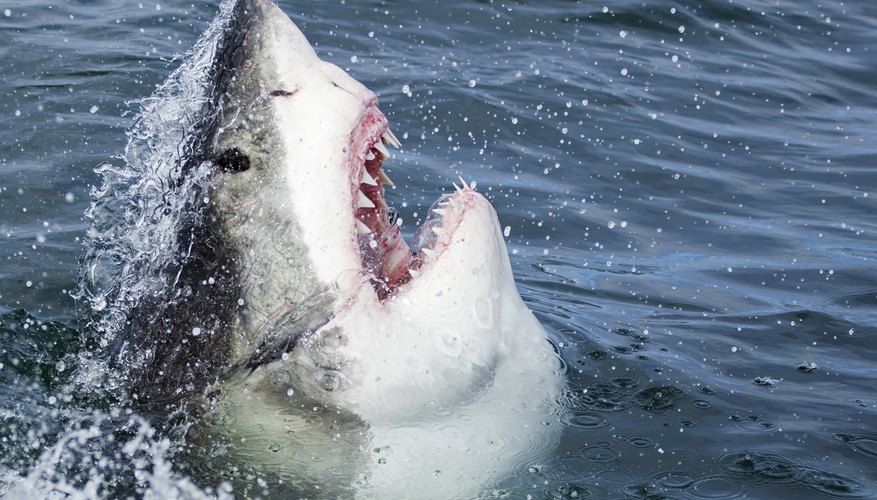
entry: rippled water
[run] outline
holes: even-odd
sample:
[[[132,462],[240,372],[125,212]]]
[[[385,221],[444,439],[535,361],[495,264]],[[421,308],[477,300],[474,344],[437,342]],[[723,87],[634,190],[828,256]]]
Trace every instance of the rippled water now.
[[[553,424],[563,426],[563,442],[550,461],[527,464],[492,493],[539,498],[671,497],[680,498],[872,497],[877,494],[877,272],[874,268],[877,224],[877,100],[872,89],[877,77],[877,7],[867,0],[823,3],[745,0],[686,3],[638,0],[601,4],[585,2],[410,4],[281,2],[324,58],[341,65],[380,96],[383,109],[406,148],[386,165],[398,188],[387,196],[400,211],[409,235],[434,199],[461,173],[492,198],[505,227],[521,294],[544,323],[567,363],[570,411]],[[216,2],[77,1],[51,6],[28,0],[0,8],[0,117],[0,277],[0,493],[64,491],[85,496],[122,494],[191,496],[223,494],[225,487],[174,466],[168,443],[136,415],[128,415],[97,383],[87,398],[70,386],[89,372],[80,354],[103,349],[80,331],[80,312],[68,292],[75,288],[91,185],[100,183],[94,167],[105,160],[118,165],[137,106],[128,102],[150,94],[175,66],[216,12]]]

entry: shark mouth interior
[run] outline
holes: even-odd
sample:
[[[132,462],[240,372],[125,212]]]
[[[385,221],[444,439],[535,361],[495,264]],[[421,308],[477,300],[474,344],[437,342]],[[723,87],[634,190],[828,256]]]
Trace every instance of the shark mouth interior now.
[[[382,169],[383,161],[390,156],[387,145],[401,149],[401,143],[390,130],[386,119],[373,101],[366,109],[359,126],[351,135],[351,151],[357,153],[350,156],[350,179],[354,188],[353,199],[354,232],[364,273],[381,301],[393,296],[398,288],[417,278],[425,263],[436,259],[449,242],[449,236],[454,230],[450,227],[461,223],[468,205],[466,192],[474,192],[475,183],[468,184],[460,177],[461,187],[452,182],[457,192],[442,195],[429,209],[422,223],[415,233],[411,248],[401,234],[400,223],[393,209],[388,207],[385,197],[385,186],[395,186]]]
[[[414,255],[403,237],[394,211],[388,207],[385,198],[385,186],[394,186],[382,169],[382,162],[390,156],[386,144],[399,148],[401,144],[389,129],[385,118],[375,106],[367,110],[359,130],[354,132],[359,144],[357,160],[362,162],[351,169],[352,182],[358,187],[354,193],[354,203],[355,231],[364,273],[368,278],[381,301],[390,296],[401,286],[410,281],[422,263],[420,259]]]

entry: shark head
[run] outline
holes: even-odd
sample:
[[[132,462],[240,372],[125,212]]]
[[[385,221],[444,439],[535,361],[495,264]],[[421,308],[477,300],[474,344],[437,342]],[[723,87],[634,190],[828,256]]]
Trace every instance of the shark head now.
[[[211,157],[217,168],[212,198],[212,212],[234,257],[233,264],[241,278],[243,344],[237,346],[242,354],[278,338],[314,329],[319,321],[329,316],[340,291],[368,285],[381,300],[388,297],[411,277],[409,271],[414,259],[398,228],[389,218],[384,195],[385,186],[390,182],[380,167],[389,154],[385,143],[400,146],[378,106],[376,95],[339,68],[319,59],[301,32],[277,6],[266,0],[240,0],[233,14],[234,26],[217,61],[222,82]],[[291,311],[298,321],[292,332],[287,324]]]

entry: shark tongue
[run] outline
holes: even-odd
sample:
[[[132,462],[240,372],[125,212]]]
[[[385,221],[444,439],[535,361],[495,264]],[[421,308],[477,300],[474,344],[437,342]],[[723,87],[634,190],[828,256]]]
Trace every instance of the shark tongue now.
[[[391,224],[386,226],[381,232],[365,235],[359,235],[358,240],[365,270],[380,299],[385,299],[397,288],[411,279],[409,268],[413,260],[412,254],[397,225]]]

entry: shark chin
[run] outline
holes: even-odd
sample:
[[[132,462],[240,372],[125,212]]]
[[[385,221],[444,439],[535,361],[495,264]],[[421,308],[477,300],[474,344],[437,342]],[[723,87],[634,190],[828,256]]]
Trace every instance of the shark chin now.
[[[128,329],[116,346],[117,357],[129,373],[131,399],[153,414],[186,411],[186,446],[217,476],[230,479],[243,495],[382,498],[472,498],[547,458],[560,438],[554,416],[563,387],[562,365],[545,332],[517,292],[500,224],[490,202],[465,182],[434,204],[410,246],[403,238],[385,198],[385,189],[393,185],[383,168],[392,147],[402,147],[380,109],[375,94],[333,64],[320,60],[299,28],[269,0],[237,0],[224,3],[226,18],[210,54],[210,91],[198,120],[179,149],[179,169],[208,169],[207,181],[186,207],[201,214],[180,232],[180,263],[164,296],[143,298],[128,319]]]

